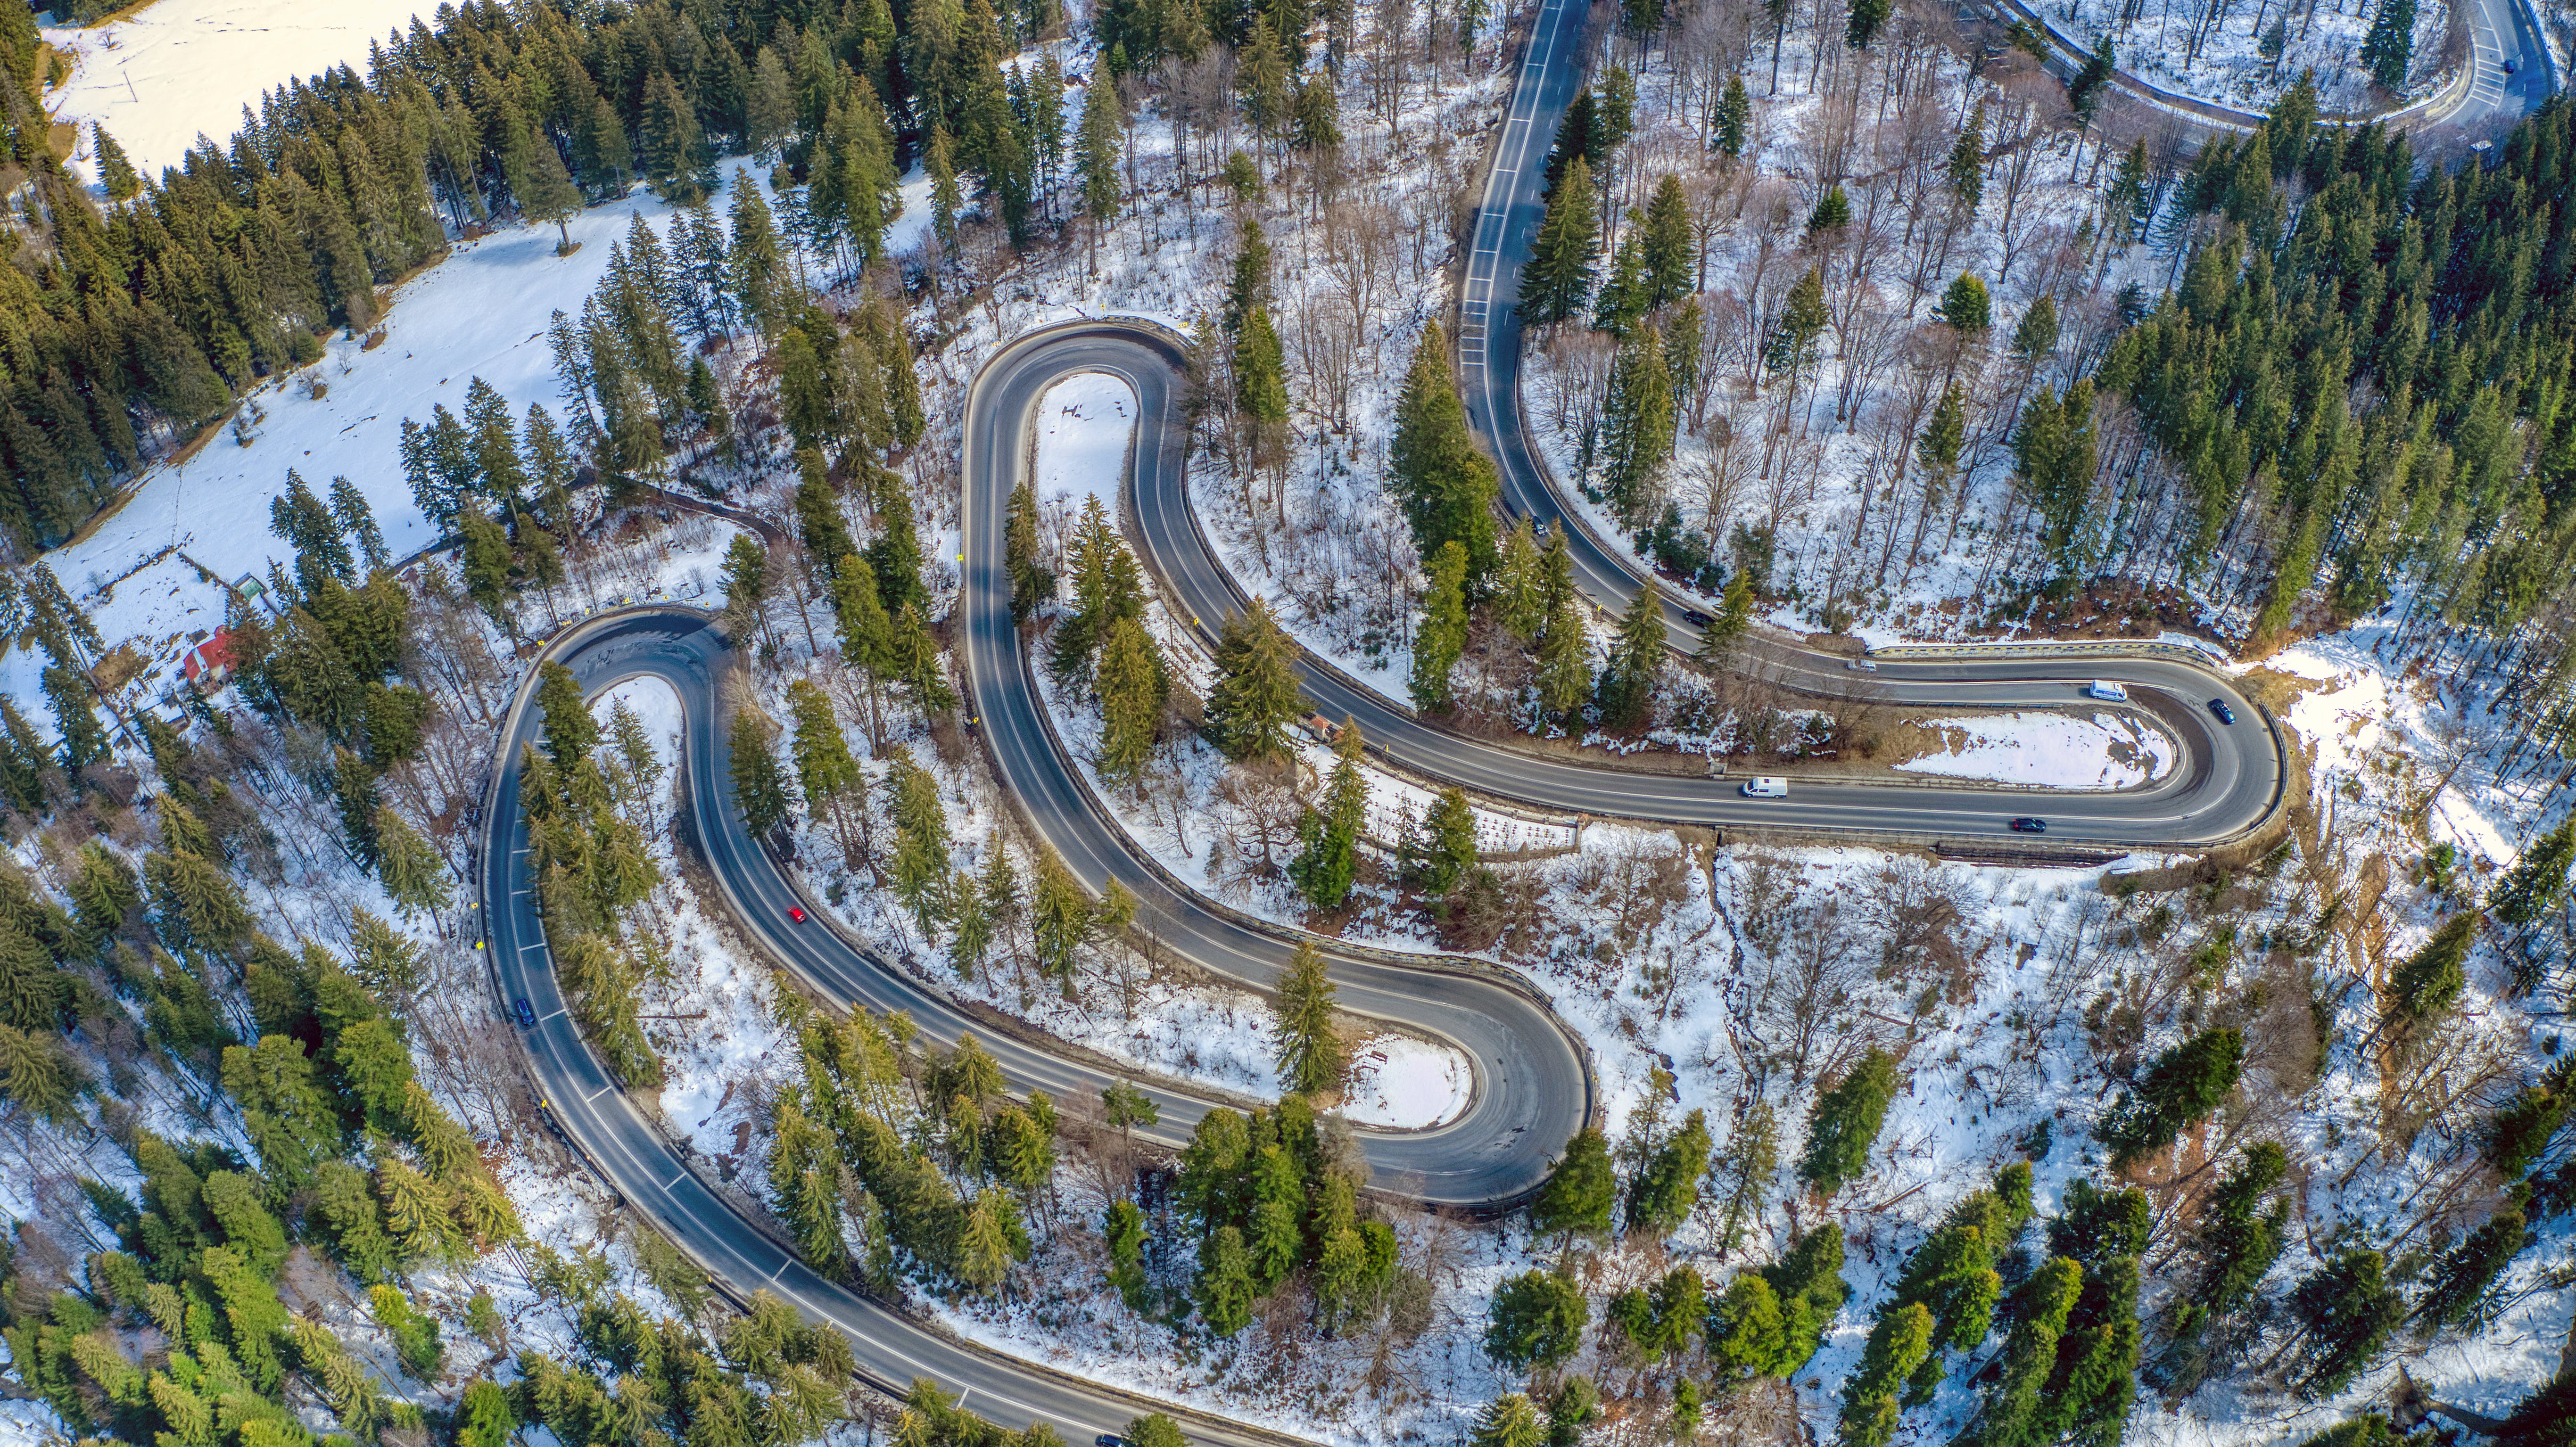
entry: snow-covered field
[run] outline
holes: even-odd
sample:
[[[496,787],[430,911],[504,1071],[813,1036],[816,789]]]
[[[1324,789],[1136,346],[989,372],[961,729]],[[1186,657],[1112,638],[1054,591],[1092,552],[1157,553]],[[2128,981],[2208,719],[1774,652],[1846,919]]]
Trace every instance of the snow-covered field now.
[[[42,37],[57,49],[77,57],[73,76],[47,99],[57,121],[103,122],[140,172],[151,177],[180,162],[202,133],[222,147],[240,124],[244,107],[257,111],[262,92],[343,64],[365,74],[371,46],[441,7],[430,0],[332,0],[326,5],[290,0],[156,0],[130,18],[94,28],[46,28]],[[92,159],[85,134],[79,159]]]
[[[1078,499],[1087,495],[1098,495],[1114,517],[1138,410],[1134,389],[1124,380],[1104,373],[1082,372],[1059,381],[1040,398],[1036,413],[1032,486],[1041,500]]]
[[[1926,720],[1915,727],[1939,737],[1939,746],[1892,766],[1900,771],[2073,790],[2114,790],[2138,787],[2169,775],[2178,755],[2171,737],[2134,716],[2109,713],[2016,712],[1999,715]]]
[[[554,228],[515,227],[457,245],[448,258],[398,289],[375,346],[345,335],[330,340],[323,361],[251,392],[243,415],[255,417],[246,446],[222,431],[187,460],[148,468],[115,514],[46,559],[112,647],[129,638],[156,666],[141,679],[147,698],[171,680],[188,635],[221,623],[226,593],[215,581],[265,575],[271,560],[289,561],[293,550],[269,530],[269,505],[293,468],[318,492],[345,475],[368,497],[393,555],[403,557],[436,539],[411,496],[398,452],[403,420],[426,421],[437,404],[461,415],[469,379],[479,376],[506,397],[516,418],[533,402],[557,409],[562,401],[545,330],[553,310],[577,313],[608,267],[609,252],[638,214],[658,230],[667,228],[669,208],[640,190],[624,202],[585,210],[568,227],[580,250],[559,258]],[[36,690],[37,656],[19,651],[0,663],[0,684],[37,717],[46,716]],[[752,180],[739,161],[724,169],[727,187]]]

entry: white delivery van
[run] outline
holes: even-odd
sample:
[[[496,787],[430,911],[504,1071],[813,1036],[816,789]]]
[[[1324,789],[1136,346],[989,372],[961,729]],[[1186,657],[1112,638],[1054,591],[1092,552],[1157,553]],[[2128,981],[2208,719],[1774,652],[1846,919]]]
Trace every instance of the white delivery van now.
[[[2112,681],[2095,680],[2088,685],[2087,692],[2089,696],[2098,700],[2117,702],[2128,702],[2128,695],[2124,684]]]
[[[1746,798],[1782,798],[1788,795],[1788,781],[1783,776],[1755,776],[1741,786],[1741,792]]]

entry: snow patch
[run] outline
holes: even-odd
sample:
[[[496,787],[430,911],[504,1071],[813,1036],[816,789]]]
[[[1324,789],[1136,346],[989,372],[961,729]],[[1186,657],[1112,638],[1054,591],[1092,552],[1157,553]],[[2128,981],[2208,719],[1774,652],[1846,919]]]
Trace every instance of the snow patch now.
[[[424,0],[335,0],[329,5],[282,3],[278,0],[161,0],[129,19],[96,28],[46,28],[43,39],[75,60],[73,75],[54,95],[57,121],[102,122],[143,175],[179,165],[202,133],[224,145],[239,126],[243,107],[257,108],[262,91],[342,65],[367,70],[371,46],[438,7]],[[91,143],[84,135],[78,156],[95,172]]]
[[[1126,381],[1104,373],[1083,371],[1051,386],[1039,400],[1034,444],[1034,487],[1040,499],[1098,496],[1114,516],[1139,406],[1133,389]]]
[[[1472,1078],[1465,1059],[1454,1050],[1409,1037],[1389,1035],[1367,1041],[1359,1049],[1341,1114],[1356,1124],[1396,1128],[1428,1128],[1460,1117],[1472,1100]]]
[[[1929,720],[1918,726],[1941,737],[1942,749],[1894,765],[1898,771],[2024,784],[2079,791],[2108,791],[2138,787],[2170,775],[2178,757],[2169,736],[2132,716],[2108,713],[2075,715],[2052,712],[2015,712],[2001,715]]]

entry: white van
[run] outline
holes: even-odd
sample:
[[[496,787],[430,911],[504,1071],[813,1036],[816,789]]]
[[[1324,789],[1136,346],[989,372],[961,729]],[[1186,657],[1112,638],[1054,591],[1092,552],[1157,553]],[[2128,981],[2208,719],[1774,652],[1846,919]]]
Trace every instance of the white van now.
[[[2124,684],[2112,681],[2095,680],[2090,683],[2086,691],[2090,697],[2098,700],[2116,702],[2128,702],[2128,694]]]
[[[1782,798],[1788,795],[1788,782],[1786,778],[1777,776],[1755,776],[1741,786],[1741,793],[1747,798]]]

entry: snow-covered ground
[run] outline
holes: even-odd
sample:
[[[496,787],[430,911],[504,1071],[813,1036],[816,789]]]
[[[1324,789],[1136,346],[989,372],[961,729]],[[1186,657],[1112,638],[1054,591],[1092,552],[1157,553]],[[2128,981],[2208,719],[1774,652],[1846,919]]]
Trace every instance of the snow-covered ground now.
[[[140,172],[152,176],[178,163],[202,133],[222,147],[241,123],[244,106],[256,112],[263,92],[344,64],[365,75],[371,46],[441,7],[430,0],[334,0],[320,5],[289,0],[157,0],[129,18],[94,28],[46,28],[43,39],[77,59],[72,77],[46,99],[57,121],[103,122]],[[89,138],[83,134],[79,160],[92,161]]]
[[[185,461],[156,465],[133,484],[120,508],[80,539],[46,558],[112,648],[129,638],[154,666],[141,679],[146,698],[170,681],[189,635],[222,622],[226,583],[292,559],[292,549],[268,529],[270,500],[284,492],[290,468],[321,493],[343,474],[369,499],[393,556],[405,556],[436,539],[411,496],[398,453],[403,421],[425,422],[438,404],[461,416],[468,382],[478,375],[505,396],[516,418],[533,402],[556,410],[563,404],[545,331],[552,311],[579,312],[634,215],[665,231],[671,209],[640,190],[625,201],[587,209],[568,224],[579,251],[557,257],[554,228],[515,227],[458,245],[448,258],[398,289],[375,346],[344,334],[329,341],[323,361],[255,389],[244,402],[244,415],[256,417],[245,445],[226,429]],[[0,662],[0,685],[36,717],[47,717],[36,691],[38,656],[21,651]],[[759,184],[743,161],[722,170],[726,185]],[[714,573],[701,562],[699,588],[711,587]]]
[[[2359,51],[2381,7],[2378,0],[2345,0],[2338,4],[2305,6],[2262,0],[2250,7],[2241,0],[2165,0],[2158,6],[2139,5],[2136,0],[2043,0],[2035,5],[2060,33],[2088,45],[2105,32],[2112,36],[2120,66],[2170,91],[2261,112],[2304,73],[2313,72],[2322,108],[2330,112],[2366,112],[2377,108]],[[2407,100],[2416,98],[2437,73],[2452,7],[2443,0],[2418,0]],[[2264,56],[2266,37],[2278,24],[2281,47],[2275,59]]]
[[[1926,720],[1915,727],[1938,737],[1940,745],[1892,766],[1900,771],[2082,791],[2136,788],[2169,775],[2178,756],[2171,737],[2134,716],[2110,713],[2015,712],[1998,715]]]
[[[1122,379],[1103,373],[1082,371],[1057,383],[1043,395],[1037,405],[1032,486],[1042,501],[1098,495],[1114,517],[1118,510],[1119,492],[1136,419],[1137,403],[1133,387]]]

